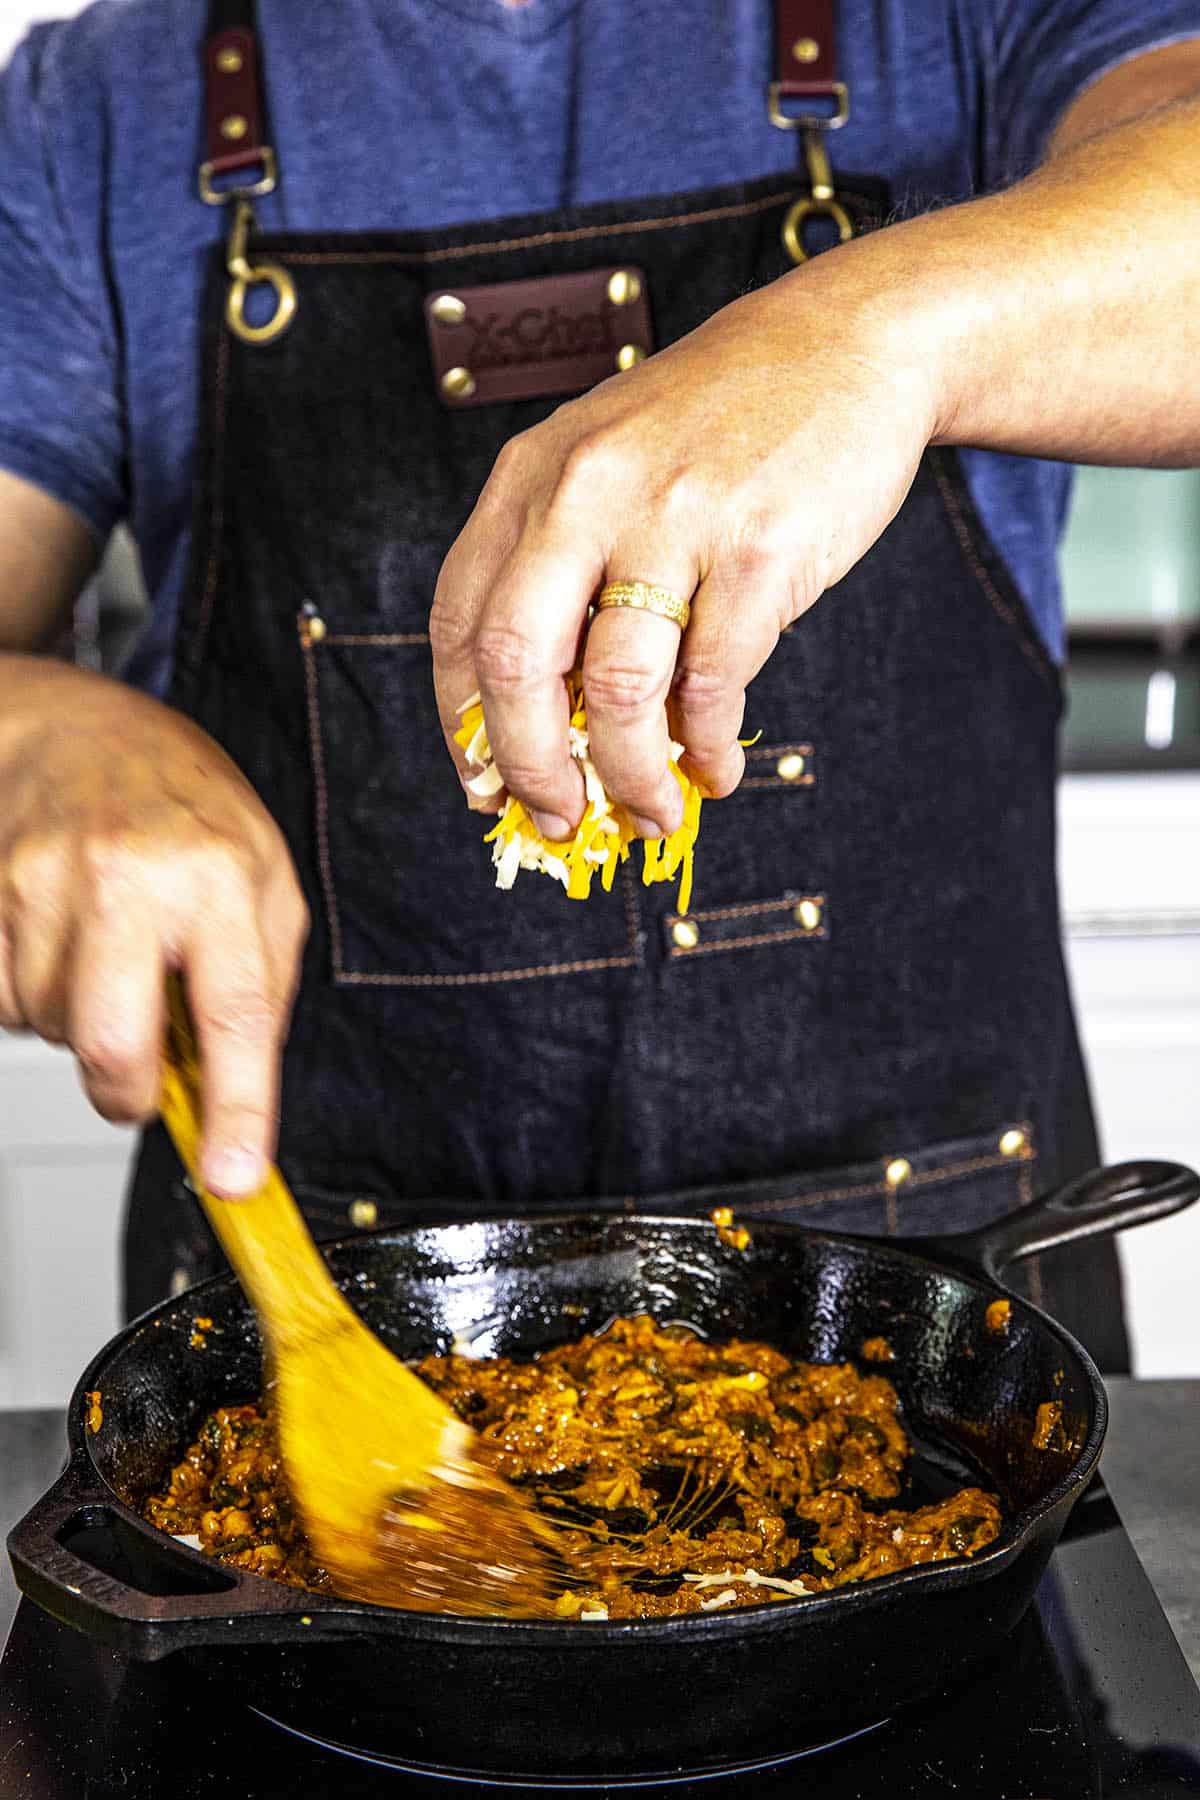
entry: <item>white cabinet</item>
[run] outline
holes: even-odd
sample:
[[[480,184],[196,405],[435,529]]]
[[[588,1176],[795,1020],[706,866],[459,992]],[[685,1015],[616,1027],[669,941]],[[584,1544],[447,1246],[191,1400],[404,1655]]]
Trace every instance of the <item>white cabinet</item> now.
[[[78,1084],[72,1058],[31,1038],[0,1033],[0,1406],[62,1405],[87,1361],[117,1327],[117,1248],[125,1182],[135,1134],[106,1124],[91,1111]]]
[[[1111,1161],[1145,1156],[1171,1158],[1200,1168],[1200,774],[1159,772],[1152,775],[1069,776],[1063,783],[1060,808],[1060,879],[1068,953],[1106,1158]],[[1134,1337],[1137,1373],[1144,1375],[1200,1374],[1200,1211],[1200,1204],[1178,1218],[1124,1234],[1120,1243]]]

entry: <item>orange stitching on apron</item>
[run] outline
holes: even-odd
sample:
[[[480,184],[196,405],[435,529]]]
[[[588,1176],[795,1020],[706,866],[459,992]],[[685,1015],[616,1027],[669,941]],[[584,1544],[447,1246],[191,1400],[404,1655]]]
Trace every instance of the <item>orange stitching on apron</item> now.
[[[321,729],[317,677],[311,644],[301,639],[301,646],[305,677],[310,745],[310,758],[313,772],[318,860],[326,907],[335,980],[339,979],[342,971],[342,937],[332,873],[328,833],[328,796]]]
[[[799,894],[759,903],[748,903],[721,908],[691,911],[686,917],[698,921],[728,919],[752,916],[783,909],[793,909],[807,899],[823,905],[825,898],[824,894]],[[670,914],[667,918],[667,924],[678,922],[683,915]]]
[[[744,778],[735,792],[769,789],[802,789],[815,785],[815,776],[808,774],[789,780],[777,776]]]
[[[1044,683],[1052,684],[1054,680],[1053,670],[1039,649],[1031,643],[1022,622],[1000,592],[978,553],[973,535],[936,451],[931,451],[929,460],[932,472],[953,530],[976,581],[997,614],[1014,634],[1023,656]]]
[[[746,751],[746,762],[761,761],[791,753],[812,754],[814,746],[808,742],[799,742],[774,745],[749,747]]]
[[[359,647],[398,647],[428,645],[430,641],[428,632],[388,634],[328,634],[323,641],[328,645]]]
[[[672,948],[667,952],[670,960],[691,960],[703,955],[744,948],[763,946],[800,939],[823,938],[828,935],[822,927],[813,931],[797,928],[790,930],[735,938],[708,944],[701,944],[689,949]]]
[[[523,237],[421,251],[301,252],[271,251],[279,261],[292,264],[345,263],[400,263],[410,265],[430,264],[491,254],[659,230],[665,230],[749,216],[789,204],[797,195],[798,189],[778,196],[767,196],[752,202],[703,210],[692,213],[539,233]]]
[[[336,978],[338,985],[371,985],[424,987],[445,986],[457,987],[490,984],[609,969],[635,966],[636,960],[632,955],[625,955],[534,966],[517,970],[507,970],[456,975],[421,975],[371,974],[355,972],[340,973]]]
[[[753,1204],[752,1213],[798,1208],[821,1203],[878,1196],[886,1199],[889,1189],[882,1175],[878,1180],[836,1189]],[[963,1175],[1013,1165],[1015,1158],[997,1153],[937,1166],[931,1170],[915,1173],[903,1184],[906,1191]],[[1028,1165],[1034,1160],[1036,1152],[1030,1152],[1018,1160]],[[1023,1173],[1028,1180],[1027,1169]]]
[[[220,549],[223,537],[224,518],[223,485],[229,354],[229,333],[222,329],[219,342],[214,399],[213,485],[214,499],[209,523],[210,541],[195,641],[195,659],[198,664],[204,657],[215,599]]]
[[[753,1213],[796,1209],[821,1203],[876,1196],[883,1197],[886,1184],[881,1180],[804,1195],[792,1196],[777,1200],[764,1201],[753,1205]]]

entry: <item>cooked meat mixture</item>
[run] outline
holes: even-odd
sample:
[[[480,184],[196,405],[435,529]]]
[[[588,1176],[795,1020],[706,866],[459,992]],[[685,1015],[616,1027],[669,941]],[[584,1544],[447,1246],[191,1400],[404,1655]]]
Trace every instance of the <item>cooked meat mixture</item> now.
[[[330,1590],[331,1584],[324,1570],[316,1564],[292,1507],[268,1415],[254,1404],[219,1408],[206,1418],[196,1440],[171,1472],[166,1491],[145,1501],[143,1514],[152,1524],[176,1536],[197,1536],[201,1549],[230,1563],[294,1586]]]
[[[925,1563],[974,1554],[997,1538],[1002,1516],[996,1496],[969,1486],[929,1506],[905,1505],[905,1469],[911,1453],[891,1381],[853,1366],[798,1363],[763,1342],[705,1340],[684,1327],[659,1327],[645,1315],[617,1319],[603,1331],[525,1361],[447,1355],[426,1357],[417,1370],[479,1434],[484,1453],[500,1473],[531,1494],[557,1526],[564,1581],[555,1610],[561,1618],[647,1618],[799,1597]],[[251,1404],[215,1412],[144,1516],[177,1536],[195,1534],[208,1553],[299,1587],[329,1588],[291,1511],[267,1416]]]

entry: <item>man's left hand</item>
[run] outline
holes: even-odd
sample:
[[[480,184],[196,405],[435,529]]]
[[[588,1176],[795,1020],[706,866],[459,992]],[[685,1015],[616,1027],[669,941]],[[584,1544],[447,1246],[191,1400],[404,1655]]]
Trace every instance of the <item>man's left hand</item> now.
[[[491,748],[508,792],[521,799],[550,838],[569,836],[584,810],[583,783],[569,753],[566,676],[582,660],[592,758],[610,796],[630,809],[647,836],[670,832],[679,822],[682,797],[668,769],[668,740],[684,744],[687,770],[711,796],[726,796],[741,780],[744,758],[738,743],[746,686],[770,655],[781,633],[862,555],[900,507],[934,423],[929,364],[898,347],[877,303],[833,304],[828,274],[816,264],[730,305],[678,344],[568,404],[506,446],[440,576],[431,623],[439,712],[460,773],[466,764],[452,742],[460,705],[477,690],[482,696]],[[693,603],[688,631],[649,613],[615,608],[596,615],[584,638],[589,607],[606,581],[641,580],[673,589]]]

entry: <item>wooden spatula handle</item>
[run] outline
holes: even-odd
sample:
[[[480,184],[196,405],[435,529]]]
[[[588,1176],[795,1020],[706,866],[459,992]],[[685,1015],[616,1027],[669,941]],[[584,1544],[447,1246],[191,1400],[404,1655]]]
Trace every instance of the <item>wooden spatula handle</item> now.
[[[180,982],[173,974],[167,981],[168,1016],[159,1110],[202,1206],[246,1292],[258,1310],[274,1347],[331,1328],[331,1314],[350,1310],[338,1294],[295,1201],[277,1168],[272,1166],[262,1187],[242,1200],[221,1199],[205,1189],[198,1174],[202,1111],[202,1075],[195,1035]]]

